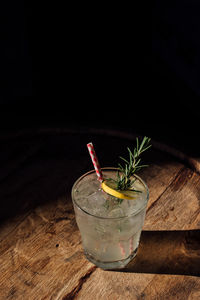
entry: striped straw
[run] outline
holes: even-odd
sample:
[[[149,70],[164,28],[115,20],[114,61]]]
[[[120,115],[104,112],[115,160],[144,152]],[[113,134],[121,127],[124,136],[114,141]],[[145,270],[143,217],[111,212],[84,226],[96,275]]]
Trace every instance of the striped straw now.
[[[124,258],[126,253],[124,248],[122,242],[120,242],[118,243],[121,253],[122,257]]]
[[[88,150],[94,166],[97,176],[99,181],[103,181],[103,178],[100,166],[95,152],[94,147],[92,143],[88,143],[87,146]]]

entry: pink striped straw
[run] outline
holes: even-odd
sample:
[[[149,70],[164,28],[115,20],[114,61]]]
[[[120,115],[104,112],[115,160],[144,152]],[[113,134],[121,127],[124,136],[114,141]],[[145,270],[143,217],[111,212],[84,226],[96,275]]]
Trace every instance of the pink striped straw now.
[[[130,251],[130,255],[133,251],[133,237],[131,237],[130,241],[130,245],[129,249]]]
[[[99,181],[103,181],[103,178],[100,166],[95,152],[94,147],[92,143],[88,143],[87,146],[88,150],[94,166],[97,176],[97,177]]]
[[[122,243],[120,241],[118,244],[123,258],[124,258],[126,253]]]

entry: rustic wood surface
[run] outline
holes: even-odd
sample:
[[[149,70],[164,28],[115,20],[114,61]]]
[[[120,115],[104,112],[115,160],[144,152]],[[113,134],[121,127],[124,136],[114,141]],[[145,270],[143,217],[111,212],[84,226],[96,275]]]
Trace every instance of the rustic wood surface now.
[[[7,133],[0,136],[1,145],[0,150],[0,203],[1,207],[0,240],[0,299],[35,299],[39,300],[50,299],[54,300],[63,299],[179,299],[200,299],[200,175],[182,161],[156,148],[156,143],[145,159],[151,166],[140,174],[148,184],[150,191],[150,198],[138,253],[125,269],[118,271],[105,271],[95,266],[84,258],[80,236],[75,220],[70,193],[73,182],[82,174],[93,168],[85,144],[93,140],[102,167],[116,165],[119,155],[126,155],[126,147],[132,145],[134,141],[134,134],[132,140],[125,135],[113,136],[111,134],[83,133],[58,130],[33,131],[22,131],[11,135]]]

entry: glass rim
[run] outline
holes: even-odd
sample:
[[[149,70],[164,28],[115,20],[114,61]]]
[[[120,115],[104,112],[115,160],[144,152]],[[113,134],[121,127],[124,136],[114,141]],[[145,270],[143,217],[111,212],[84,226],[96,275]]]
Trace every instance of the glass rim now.
[[[144,185],[146,192],[146,200],[145,205],[144,205],[137,211],[129,215],[127,215],[119,217],[108,217],[98,216],[91,213],[90,213],[82,208],[76,201],[74,198],[74,191],[77,184],[85,177],[90,174],[95,173],[95,171],[94,169],[85,173],[78,178],[74,183],[72,187],[71,194],[72,200],[73,202],[77,207],[79,209],[88,215],[100,219],[110,220],[119,219],[123,219],[128,218],[134,216],[138,214],[146,207],[149,197],[149,190],[147,185],[141,177],[135,174],[132,176],[134,176]],[[115,171],[119,170],[118,168],[114,167],[104,167],[100,169],[103,171],[111,170],[109,171]],[[133,201],[135,200],[130,200]]]

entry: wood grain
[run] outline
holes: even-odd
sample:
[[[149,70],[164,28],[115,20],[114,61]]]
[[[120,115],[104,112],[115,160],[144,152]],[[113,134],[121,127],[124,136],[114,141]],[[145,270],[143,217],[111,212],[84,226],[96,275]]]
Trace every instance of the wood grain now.
[[[75,179],[83,173],[92,168],[85,144],[91,139],[102,156],[100,160],[102,167],[118,159],[114,157],[116,150],[123,151],[131,142],[123,138],[87,134],[83,135],[66,133],[60,133],[52,135],[48,132],[45,138],[37,134],[27,137],[20,135],[7,140],[9,146],[2,147],[1,154],[3,167],[0,171],[0,198],[3,209],[1,213],[0,240],[0,299],[64,299],[199,299],[200,241],[199,235],[200,225],[200,178],[197,173],[169,155],[153,149],[147,159],[151,162],[151,166],[140,174],[148,184],[150,191],[150,196],[145,223],[138,254],[134,260],[122,271],[103,271],[86,260],[83,253],[79,231],[76,224],[70,194],[71,187]]]

